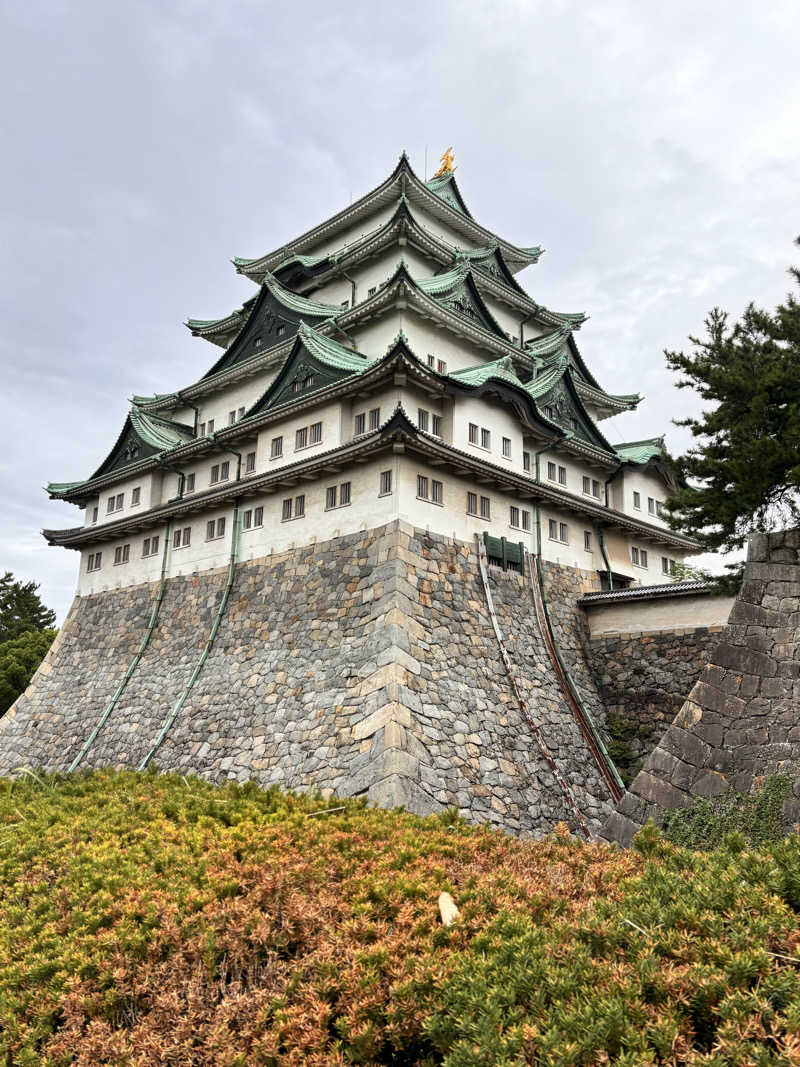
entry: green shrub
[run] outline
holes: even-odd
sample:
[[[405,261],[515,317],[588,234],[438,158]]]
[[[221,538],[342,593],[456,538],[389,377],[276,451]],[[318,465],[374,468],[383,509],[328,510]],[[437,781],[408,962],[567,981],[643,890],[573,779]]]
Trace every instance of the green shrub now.
[[[742,794],[730,789],[717,797],[697,799],[687,808],[662,813],[660,821],[666,838],[673,843],[689,849],[708,849],[720,846],[729,834],[741,834],[748,845],[759,846],[780,840],[789,830],[782,812],[783,800],[791,793],[792,781],[788,776],[775,774],[767,777],[759,790],[753,795]]]
[[[43,631],[28,631],[17,637],[0,643],[0,715],[5,713],[27,686],[56,636],[56,631],[51,630]]]

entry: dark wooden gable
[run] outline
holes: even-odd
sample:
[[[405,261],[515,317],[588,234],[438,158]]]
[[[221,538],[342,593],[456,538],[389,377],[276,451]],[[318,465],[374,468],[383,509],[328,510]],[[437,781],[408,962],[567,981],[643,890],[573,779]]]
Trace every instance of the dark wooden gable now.
[[[302,314],[298,311],[281,303],[264,285],[244,326],[229,348],[204,377],[208,377],[250,358],[296,335],[301,320],[313,325],[324,320],[328,315]]]
[[[298,338],[281,371],[248,415],[252,416],[281,406],[309,394],[320,390],[352,375],[353,371],[328,365],[317,358],[303,345],[302,341]]]
[[[126,467],[157,454],[161,449],[143,439],[137,432],[129,415],[127,417],[119,437],[111,452],[92,476],[93,479]]]
[[[610,445],[595,427],[576,392],[568,371],[556,383],[548,392],[537,398],[537,405],[542,413],[565,429],[572,432],[577,440],[604,451],[613,451]]]

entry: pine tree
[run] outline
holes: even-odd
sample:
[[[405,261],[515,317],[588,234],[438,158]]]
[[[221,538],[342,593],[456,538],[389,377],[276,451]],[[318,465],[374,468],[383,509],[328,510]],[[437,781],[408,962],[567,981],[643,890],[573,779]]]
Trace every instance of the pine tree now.
[[[773,314],[749,305],[740,321],[729,327],[727,314],[716,307],[706,319],[706,338],[690,337],[694,352],[665,352],[669,367],[683,375],[677,387],[695,389],[709,406],[698,418],[686,418],[675,423],[689,428],[697,443],[675,461],[682,485],[666,509],[671,525],[696,537],[707,551],[740,549],[750,533],[797,524],[800,519],[800,303],[791,293]],[[800,283],[800,271],[793,267],[789,273]]]
[[[0,643],[16,638],[29,631],[43,631],[51,629],[55,622],[55,613],[43,604],[37,592],[39,585],[32,581],[26,583],[15,581],[12,572],[6,572],[0,579]]]

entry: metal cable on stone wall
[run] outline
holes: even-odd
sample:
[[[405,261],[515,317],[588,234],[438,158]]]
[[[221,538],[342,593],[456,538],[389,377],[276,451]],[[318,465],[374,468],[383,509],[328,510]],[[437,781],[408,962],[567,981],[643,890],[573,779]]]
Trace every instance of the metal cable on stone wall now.
[[[145,770],[163,742],[185,703],[209,655],[226,609],[234,579],[238,538],[239,502],[238,497],[234,506],[232,524],[232,539],[227,582],[208,638],[198,661],[184,690],[165,721],[154,744],[140,763],[138,769]]]
[[[540,556],[536,557],[537,582],[533,577],[531,557],[528,553],[528,575],[534,602],[537,623],[559,685],[586,742],[615,802],[620,799],[624,791],[624,784],[594,724],[579,695],[559,650],[549,613],[545,594]]]
[[[558,769],[554,759],[547,746],[539,728],[531,714],[526,700],[519,687],[494,608],[494,604],[482,555],[482,545],[479,535],[475,535],[479,570],[486,599],[489,613],[504,665],[520,708],[533,734],[538,747],[552,772],[569,808],[572,812],[581,831],[587,839],[591,836],[588,826],[579,809],[573,793]]]
[[[103,727],[112,713],[135,671],[147,647],[156,624],[166,585],[166,567],[170,543],[172,523],[171,518],[166,525],[159,587],[151,613],[147,629],[138,649],[121,682],[77,756],[73,760],[68,769],[69,773],[74,772],[85,757]]]

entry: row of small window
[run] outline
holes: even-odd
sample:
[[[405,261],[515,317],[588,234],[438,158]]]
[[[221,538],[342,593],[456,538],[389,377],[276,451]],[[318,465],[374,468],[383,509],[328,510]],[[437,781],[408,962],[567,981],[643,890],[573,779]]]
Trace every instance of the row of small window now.
[[[197,437],[203,437],[214,433],[215,419],[210,419],[197,423]],[[228,414],[228,425],[231,426],[235,424],[243,418],[246,410],[245,406],[241,406],[236,409],[231,410]]]
[[[123,509],[124,505],[124,493],[109,496],[107,499],[107,513],[110,514]],[[131,490],[131,494],[130,507],[137,506],[141,503],[141,487],[136,487]],[[93,508],[93,522],[96,522],[98,517],[98,507]]]
[[[476,445],[486,450],[491,450],[491,431],[487,428],[478,426],[477,424],[468,423],[468,439],[470,444]],[[502,455],[507,458],[511,458],[511,439],[503,436],[502,441]]]
[[[560,485],[567,487],[567,467],[548,460],[547,467],[547,474],[548,480],[556,482]],[[601,495],[601,483],[597,480],[584,475],[582,478],[582,491],[584,495],[591,496],[599,500]]]
[[[157,535],[143,539],[141,554],[143,558],[158,554],[160,539]],[[115,547],[114,554],[114,565],[128,564],[130,557],[130,543]],[[86,571],[91,572],[101,569],[102,563],[102,551],[88,554]]]
[[[548,535],[549,539],[566,545],[570,544],[570,533],[569,524],[552,519],[548,519]],[[583,530],[583,550],[589,552],[593,551],[593,539],[591,531]]]
[[[663,512],[663,502],[652,498],[648,497],[648,514],[661,516]],[[633,507],[637,510],[641,510],[641,494],[635,490],[633,493]]]
[[[296,429],[295,434],[295,451],[317,444],[322,442],[322,421]],[[283,436],[279,435],[271,440],[270,455],[271,459],[281,458],[283,454]]]

